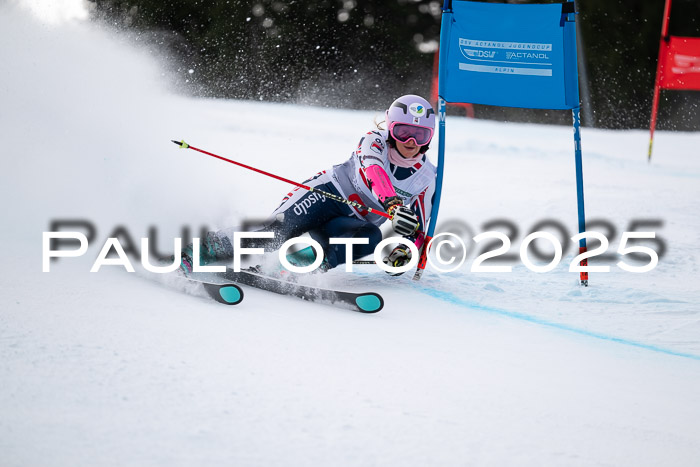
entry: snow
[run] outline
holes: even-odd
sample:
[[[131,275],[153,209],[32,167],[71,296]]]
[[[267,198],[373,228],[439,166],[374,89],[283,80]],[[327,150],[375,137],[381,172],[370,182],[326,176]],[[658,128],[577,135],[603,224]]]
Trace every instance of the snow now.
[[[587,218],[609,220],[618,230],[609,247],[613,252],[632,219],[658,219],[667,250],[654,271],[633,275],[610,263],[611,273],[591,273],[591,287],[582,288],[568,268],[575,251],[569,247],[559,267],[539,275],[514,260],[512,273],[473,273],[476,244],[460,270],[442,274],[429,269],[418,283],[407,274],[395,279],[372,267],[357,266],[353,275],[336,269],[321,279],[330,286],[381,292],[387,305],[378,315],[364,315],[245,288],[245,302],[235,307],[221,306],[191,289],[189,294],[111,265],[91,274],[89,269],[108,236],[121,225],[138,241],[155,225],[161,252],[185,226],[219,228],[267,216],[289,189],[285,184],[174,146],[169,140],[182,138],[198,147],[300,181],[347,158],[361,136],[382,113],[176,96],[163,82],[167,73],[146,49],[135,49],[119,34],[81,22],[45,25],[6,5],[0,9],[0,92],[3,153],[0,183],[3,205],[0,329],[0,465],[575,465],[695,465],[700,457],[700,297],[699,287],[700,133],[657,132],[653,163],[646,163],[647,132],[582,129]],[[519,228],[511,253],[538,220],[557,219],[574,235],[577,223],[571,128],[494,122],[448,117],[447,166],[440,219],[466,222],[476,235],[489,220],[508,219]],[[85,257],[53,261],[50,273],[42,273],[42,234],[53,220],[86,219],[98,230]]]

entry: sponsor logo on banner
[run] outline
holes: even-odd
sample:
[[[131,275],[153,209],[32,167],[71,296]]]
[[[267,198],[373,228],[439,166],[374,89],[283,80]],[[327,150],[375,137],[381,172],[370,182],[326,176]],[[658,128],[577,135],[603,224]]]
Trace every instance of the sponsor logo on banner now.
[[[472,47],[493,49],[539,51],[552,51],[552,44],[542,43],[532,43],[510,42],[479,40],[460,38],[459,43],[461,47]]]
[[[552,64],[551,60],[552,44],[546,43],[531,43],[479,40],[459,38],[459,50],[467,61],[459,63],[459,70],[483,73],[511,74],[537,76],[552,76]]]
[[[548,60],[549,56],[545,53],[520,52],[514,52],[506,51],[506,57],[508,60],[529,59],[537,59]]]
[[[494,58],[496,53],[495,51],[489,51],[470,49],[462,48],[462,53],[468,58]]]
[[[694,56],[678,54],[675,54],[673,64],[671,71],[676,74],[696,73],[700,73],[700,56]]]

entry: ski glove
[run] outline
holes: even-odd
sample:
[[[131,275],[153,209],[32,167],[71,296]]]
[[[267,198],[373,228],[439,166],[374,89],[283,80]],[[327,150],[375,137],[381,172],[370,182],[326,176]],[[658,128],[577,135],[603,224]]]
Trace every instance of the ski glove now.
[[[391,210],[398,206],[401,206],[403,203],[400,197],[395,195],[396,196],[393,196],[387,197],[383,199],[380,198],[380,202],[381,202],[385,210],[390,213]]]
[[[392,226],[394,231],[401,236],[409,236],[414,234],[419,228],[419,223],[417,215],[409,208],[401,205],[395,205],[389,209],[388,213],[392,215]]]
[[[403,266],[407,264],[411,261],[412,255],[411,251],[406,246],[402,245],[394,248],[388,256],[383,259],[383,262],[387,265],[393,267],[399,267]],[[386,271],[390,276],[398,276],[402,274],[402,272],[398,273]]]

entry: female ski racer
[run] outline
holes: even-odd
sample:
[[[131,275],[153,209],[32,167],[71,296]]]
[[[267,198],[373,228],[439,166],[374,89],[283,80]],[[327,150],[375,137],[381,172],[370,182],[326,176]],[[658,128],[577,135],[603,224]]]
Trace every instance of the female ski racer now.
[[[347,161],[315,175],[304,184],[378,210],[383,210],[393,216],[391,222],[394,233],[414,241],[418,249],[423,245],[425,224],[430,215],[435,190],[436,168],[425,155],[435,130],[435,111],[426,100],[416,95],[404,95],[394,101],[386,112],[386,129],[377,128],[365,134]],[[246,248],[264,248],[266,252],[277,250],[287,240],[307,233],[322,246],[325,256],[319,270],[326,271],[344,263],[370,255],[383,237],[379,227],[388,218],[329,199],[318,193],[296,188],[287,194],[260,231],[273,232],[274,238],[257,239],[243,239],[240,244]],[[233,229],[225,229],[217,232],[209,232],[201,242],[199,262],[203,265],[232,258]],[[411,260],[411,251],[404,245],[398,245],[383,261],[393,267],[403,266]],[[346,258],[345,244],[329,244],[329,238],[368,238],[369,244],[353,245],[353,258]],[[187,275],[192,271],[192,244],[183,250],[181,267]]]

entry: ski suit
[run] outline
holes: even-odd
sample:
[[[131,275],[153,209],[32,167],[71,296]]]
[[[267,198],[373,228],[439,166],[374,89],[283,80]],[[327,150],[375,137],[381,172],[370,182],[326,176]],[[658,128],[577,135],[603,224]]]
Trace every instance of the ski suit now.
[[[365,134],[347,161],[320,172],[304,182],[305,185],[355,201],[377,210],[384,211],[382,201],[396,195],[417,214],[420,223],[419,232],[410,238],[419,248],[423,245],[426,221],[430,216],[435,190],[436,168],[423,153],[408,162],[401,161],[401,166],[390,162],[400,156],[387,143],[388,131],[377,129]],[[276,236],[272,239],[246,239],[241,242],[244,247],[263,248],[267,251],[275,251],[287,240],[307,233],[323,247],[328,268],[372,254],[376,245],[383,239],[379,227],[387,218],[331,200],[320,194],[297,187],[286,195],[261,231],[272,231]],[[353,246],[353,259],[345,258],[345,245],[331,245],[328,238],[368,238],[369,244]],[[232,240],[232,232],[220,231],[228,237]]]

